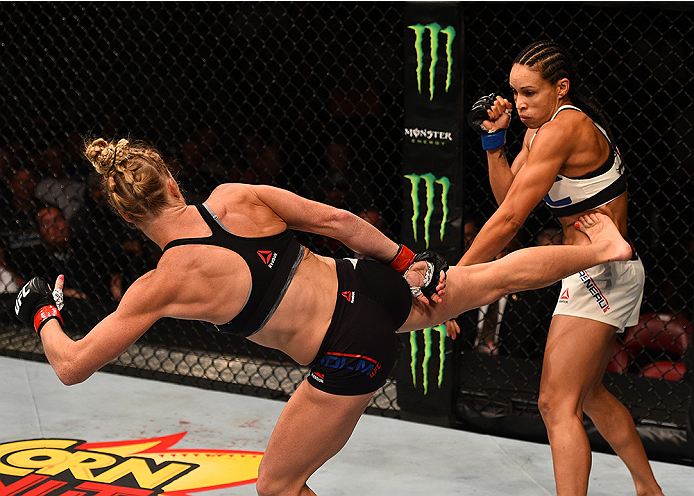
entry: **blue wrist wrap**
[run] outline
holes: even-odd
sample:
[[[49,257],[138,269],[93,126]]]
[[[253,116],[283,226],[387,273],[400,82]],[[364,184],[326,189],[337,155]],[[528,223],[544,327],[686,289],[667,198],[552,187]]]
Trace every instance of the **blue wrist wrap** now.
[[[482,146],[484,150],[493,150],[498,148],[502,146],[506,143],[506,130],[504,129],[491,134],[487,134],[481,135],[481,140]]]

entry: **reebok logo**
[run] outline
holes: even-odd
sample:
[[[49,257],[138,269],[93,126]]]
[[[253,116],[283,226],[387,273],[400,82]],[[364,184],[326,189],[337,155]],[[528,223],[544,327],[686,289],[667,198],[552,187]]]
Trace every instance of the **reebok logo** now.
[[[275,262],[278,254],[267,250],[258,250],[257,253],[265,265],[272,268]]]
[[[354,293],[351,291],[345,291],[341,293],[344,298],[351,303],[354,303]]]
[[[560,299],[560,301],[564,301],[568,302],[569,298],[570,299],[569,295],[569,291],[568,288],[561,294]]]

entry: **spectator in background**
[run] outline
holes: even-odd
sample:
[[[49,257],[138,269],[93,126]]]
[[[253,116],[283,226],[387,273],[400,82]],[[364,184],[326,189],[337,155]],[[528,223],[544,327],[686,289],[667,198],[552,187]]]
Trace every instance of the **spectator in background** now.
[[[71,247],[71,235],[68,223],[59,208],[52,205],[45,204],[37,206],[34,210],[34,228],[39,242],[28,246],[14,246],[8,253],[8,268],[17,275],[17,280],[23,284],[31,277],[36,267],[40,267],[48,273],[57,275],[65,272],[67,287],[66,296],[75,297],[86,297],[79,289],[80,285],[75,276],[76,271],[80,273],[79,266],[81,257]]]
[[[9,186],[12,196],[8,203],[8,209],[6,212],[9,221],[7,227],[10,232],[26,234],[34,233],[34,215],[36,204],[34,193],[38,180],[37,175],[33,169],[29,168],[21,168],[12,173],[9,179]]]
[[[13,293],[17,293],[20,287],[16,281],[16,276],[9,270],[5,267],[4,262],[4,252],[0,249],[0,294]]]
[[[102,263],[107,265],[111,280],[109,284],[114,301],[120,301],[123,292],[135,279],[154,266],[160,253],[158,249],[153,249],[151,244],[140,232],[128,226],[124,219],[111,208],[103,193],[98,175],[92,173],[87,182],[87,194],[84,206],[70,223],[71,234],[83,245],[94,250],[102,250],[103,256]]]
[[[58,207],[67,220],[71,219],[82,206],[84,202],[86,187],[84,182],[72,178],[67,174],[68,164],[68,157],[60,145],[51,145],[42,156],[42,167],[46,169],[47,175],[37,185],[35,191],[35,197],[45,203]]]
[[[224,180],[227,173],[219,159],[221,153],[215,153],[214,149],[218,141],[217,135],[210,126],[202,123],[181,146],[181,166],[177,179],[187,191],[191,201],[202,201],[220,181]]]
[[[36,208],[34,193],[38,178],[34,170],[30,168],[20,168],[9,176],[9,188],[11,196],[4,209],[3,216],[5,220],[2,225],[2,230],[0,242],[0,267],[4,269],[3,274],[4,278],[12,277],[13,283],[5,286],[12,288],[15,284],[21,286],[27,281],[13,269],[13,257],[23,251],[31,250],[33,246],[41,245],[41,240],[36,228],[35,220]]]
[[[511,294],[508,298],[509,304],[506,309],[499,331],[500,337],[500,354],[526,359],[541,361],[554,306],[552,301],[560,291],[561,283],[556,283],[547,287],[525,292]],[[540,246],[561,245],[563,238],[562,229],[552,228],[543,229],[535,238],[535,245]]]
[[[359,177],[355,164],[355,155],[354,151],[345,138],[338,136],[325,146],[321,160],[319,170],[305,181],[301,193],[304,196],[328,205],[355,213],[362,211],[362,204],[371,204],[373,199],[366,191],[364,187],[364,177]],[[324,238],[323,236],[315,236],[313,240],[317,253],[325,256],[348,257],[353,256],[352,252],[336,240]]]
[[[13,251],[11,270],[25,282],[39,269],[55,278],[60,274],[65,274],[65,296],[74,298],[112,301],[118,300],[124,291],[120,274],[112,271],[114,259],[110,258],[106,248],[98,235],[88,240],[75,238],[67,220],[60,209],[53,205],[46,204],[37,206],[35,215],[36,229],[41,241],[38,245]]]
[[[546,303],[559,292],[560,284],[556,283],[549,287],[526,292],[509,294],[490,304],[467,312],[447,324],[448,328],[457,325],[462,335],[473,349],[484,354],[512,356],[525,359],[542,360],[543,348],[552,314],[552,308]],[[535,245],[542,246],[562,244],[562,233],[560,229],[548,228],[541,231],[535,238]],[[468,217],[464,224],[463,254],[465,253],[476,237],[481,221]],[[522,247],[517,235],[495,259],[499,258]]]
[[[479,231],[479,223],[474,217],[470,217],[465,220],[463,227],[463,243],[462,252],[465,253],[469,248],[474,240],[474,239]]]
[[[482,353],[495,355],[499,353],[500,337],[500,331],[504,316],[514,302],[518,301],[518,296],[514,294],[502,296],[499,300],[492,302],[477,309],[477,320],[476,324],[477,334],[474,344],[475,349],[479,352]],[[516,238],[513,238],[499,254],[495,258],[496,261],[521,247]]]
[[[475,347],[477,343],[477,331],[478,323],[481,317],[479,314],[480,309],[472,309],[446,323],[447,328],[457,334],[461,335],[461,340],[467,343],[466,349],[470,349]],[[462,252],[463,254],[468,250],[475,238],[479,230],[479,226],[482,224],[481,220],[469,214],[466,207],[466,214],[464,215],[463,230],[463,241]]]

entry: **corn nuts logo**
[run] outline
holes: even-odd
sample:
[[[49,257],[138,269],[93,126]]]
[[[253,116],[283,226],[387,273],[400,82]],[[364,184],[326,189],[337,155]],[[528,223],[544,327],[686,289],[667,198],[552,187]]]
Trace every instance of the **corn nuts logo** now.
[[[218,489],[256,482],[262,452],[215,450],[174,450],[169,448],[184,436],[186,432],[165,437],[105,443],[87,443],[71,439],[42,439],[0,443],[0,495],[27,496],[146,496],[152,495],[185,496],[193,492]]]
[[[456,34],[455,29],[451,26],[443,28],[437,23],[426,24],[428,25],[416,24],[407,27],[415,32],[415,40],[414,44],[416,55],[417,64],[416,71],[418,90],[421,95],[422,91],[422,78],[424,63],[423,41],[428,31],[430,43],[429,88],[429,99],[433,101],[435,90],[435,72],[438,61],[439,37],[440,33],[446,35],[446,42],[445,47],[447,67],[446,78],[445,91],[448,92],[452,81],[452,71],[453,65],[452,44]]]

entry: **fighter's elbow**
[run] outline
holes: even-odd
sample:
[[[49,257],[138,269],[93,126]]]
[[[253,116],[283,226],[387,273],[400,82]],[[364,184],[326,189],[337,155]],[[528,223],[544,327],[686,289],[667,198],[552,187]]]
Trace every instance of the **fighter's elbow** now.
[[[352,213],[348,211],[341,209],[334,209],[331,214],[330,218],[330,222],[333,228],[338,229],[351,228],[359,219]]]
[[[333,209],[330,215],[326,220],[325,226],[330,236],[334,238],[343,241],[347,239],[354,233],[357,231],[359,221],[360,221],[359,217],[348,211],[340,209]]]
[[[82,370],[73,363],[69,362],[58,364],[52,364],[57,377],[64,385],[69,386],[75,385],[84,382],[92,373]]]
[[[504,226],[506,230],[514,235],[517,234],[523,225],[527,217],[519,214],[516,210],[511,209],[503,213],[502,217],[502,221]]]
[[[55,369],[56,375],[62,384],[66,386],[70,386],[75,385],[81,383],[85,379],[82,379],[78,376],[67,371],[60,369]]]

